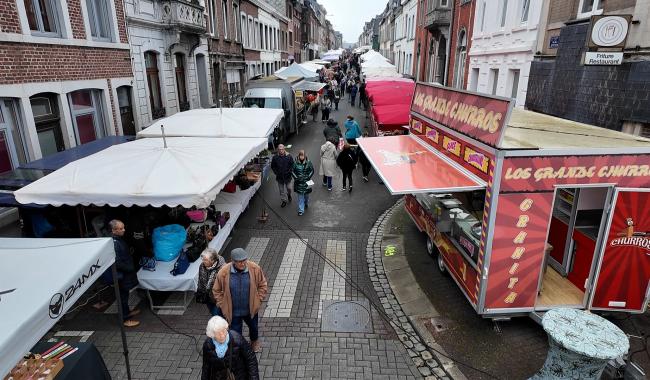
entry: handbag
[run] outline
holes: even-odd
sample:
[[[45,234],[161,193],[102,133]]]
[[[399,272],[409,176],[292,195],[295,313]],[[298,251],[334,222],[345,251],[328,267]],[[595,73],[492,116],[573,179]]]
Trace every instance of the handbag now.
[[[186,212],[186,214],[193,222],[204,223],[207,218],[207,210],[203,209],[199,209],[197,210],[190,210]]]
[[[185,273],[190,265],[190,262],[186,250],[183,250],[174,264],[174,268],[169,272],[174,276],[180,275]]]
[[[142,257],[140,260],[140,265],[142,269],[149,271],[155,271],[156,263],[156,259],[152,257]]]

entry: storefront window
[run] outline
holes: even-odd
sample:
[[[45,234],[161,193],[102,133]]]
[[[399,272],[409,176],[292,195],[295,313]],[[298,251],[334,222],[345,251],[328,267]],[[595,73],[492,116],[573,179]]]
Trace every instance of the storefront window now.
[[[50,93],[41,93],[31,97],[30,101],[33,114],[42,157],[48,156],[57,152],[65,150],[62,131],[60,125],[60,119],[58,105],[58,95]]]
[[[101,103],[101,91],[97,90],[80,90],[69,93],[69,99],[77,143],[78,145],[90,142],[105,136],[105,131]]]

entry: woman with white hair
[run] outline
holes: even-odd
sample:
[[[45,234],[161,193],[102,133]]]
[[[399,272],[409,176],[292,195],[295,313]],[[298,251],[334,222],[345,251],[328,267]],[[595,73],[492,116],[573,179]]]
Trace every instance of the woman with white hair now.
[[[217,272],[226,264],[224,259],[214,248],[206,248],[201,254],[202,264],[200,265],[199,274],[198,285],[195,298],[197,302],[206,304],[207,307],[212,316],[221,315],[221,311],[215,301],[212,290]]]
[[[201,380],[238,379],[245,380],[258,380],[259,378],[257,358],[250,345],[239,333],[228,329],[228,322],[220,316],[214,316],[208,322],[206,329],[206,333],[207,337],[203,346],[203,360]]]

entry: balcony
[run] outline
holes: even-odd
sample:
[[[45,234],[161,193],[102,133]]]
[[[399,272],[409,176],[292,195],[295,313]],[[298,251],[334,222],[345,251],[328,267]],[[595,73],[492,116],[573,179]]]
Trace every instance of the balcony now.
[[[424,25],[426,28],[433,29],[444,26],[449,26],[451,21],[451,9],[446,8],[436,7],[427,13],[425,17],[425,23]]]
[[[184,32],[201,34],[206,32],[206,22],[204,16],[204,7],[200,6],[197,0],[163,0],[162,5],[162,13],[163,21],[171,26]]]

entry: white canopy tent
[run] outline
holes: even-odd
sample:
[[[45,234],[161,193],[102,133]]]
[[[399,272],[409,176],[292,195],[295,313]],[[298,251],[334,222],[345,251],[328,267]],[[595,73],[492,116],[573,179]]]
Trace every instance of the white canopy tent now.
[[[75,303],[81,296],[115,261],[114,242],[109,238],[81,239],[45,239],[5,238],[0,240],[0,310],[2,321],[0,328],[0,377],[9,372],[24,354],[30,350]]]
[[[362,70],[362,74],[364,78],[401,78],[402,74],[398,73],[395,68],[384,67],[386,68],[370,68]]]
[[[379,58],[384,60],[388,60],[388,59],[378,52],[373,50],[370,50],[365,53],[361,55],[360,56],[361,62]]]
[[[279,124],[284,114],[281,109],[252,108],[225,108],[221,109],[213,108],[211,109],[196,109],[178,113],[155,122],[150,126],[138,133],[138,137],[162,137],[161,126],[164,126],[164,134],[169,137],[203,137],[246,138],[268,137]]]
[[[361,65],[362,71],[367,68],[395,68],[395,66],[389,62],[381,58],[372,58],[374,59],[367,60],[361,63]]]
[[[207,207],[230,179],[251,159],[267,146],[267,138],[216,138],[174,137],[165,139],[147,138],[113,146],[95,154],[73,162],[54,172],[14,192],[17,201],[24,204],[74,205],[147,206],[159,206]]]
[[[274,73],[277,77],[284,79],[291,77],[302,77],[306,80],[310,80],[313,81],[317,80],[319,76],[316,72],[316,70],[311,70],[301,65],[294,62],[290,66],[282,68]]]
[[[324,67],[324,65],[311,62],[306,62],[298,64],[308,70],[316,72]]]

